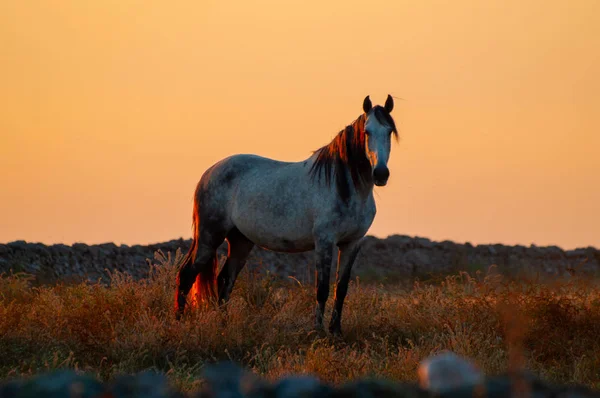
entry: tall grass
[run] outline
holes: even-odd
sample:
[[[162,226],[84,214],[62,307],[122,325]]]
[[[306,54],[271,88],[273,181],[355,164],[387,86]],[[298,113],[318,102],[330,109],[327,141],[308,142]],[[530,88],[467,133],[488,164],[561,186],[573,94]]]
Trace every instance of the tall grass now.
[[[414,381],[419,360],[444,348],[471,358],[488,374],[498,374],[512,367],[525,366],[545,379],[558,382],[574,382],[600,389],[600,289],[595,282],[574,277],[569,281],[550,283],[506,281],[496,274],[454,275],[434,284],[416,283],[408,289],[393,285],[362,284],[358,279],[353,281],[347,298],[342,325],[345,338],[337,339],[313,332],[314,288],[292,280],[281,280],[271,275],[257,277],[246,271],[240,276],[227,309],[193,309],[180,323],[173,319],[175,264],[180,257],[158,252],[148,279],[136,281],[125,274],[116,272],[111,275],[110,286],[82,283],[32,287],[31,278],[21,274],[0,277],[0,378],[12,378],[58,368],[74,368],[107,380],[116,374],[136,372],[151,368],[166,372],[175,386],[187,391],[198,387],[200,371],[206,363],[227,359],[236,361],[271,380],[290,373],[312,373],[329,382],[338,383],[369,375],[404,381]]]

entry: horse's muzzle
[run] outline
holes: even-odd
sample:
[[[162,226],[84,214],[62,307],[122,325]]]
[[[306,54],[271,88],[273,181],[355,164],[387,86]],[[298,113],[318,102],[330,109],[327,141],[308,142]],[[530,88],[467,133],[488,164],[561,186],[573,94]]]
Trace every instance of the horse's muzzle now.
[[[374,184],[377,186],[385,186],[387,183],[390,174],[388,168],[384,166],[380,166],[375,168],[373,172],[373,176]]]

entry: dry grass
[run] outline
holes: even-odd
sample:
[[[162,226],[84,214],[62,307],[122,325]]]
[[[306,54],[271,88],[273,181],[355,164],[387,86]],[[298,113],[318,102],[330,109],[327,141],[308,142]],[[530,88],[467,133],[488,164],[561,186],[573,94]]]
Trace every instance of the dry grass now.
[[[574,279],[553,284],[529,282],[503,282],[500,276],[478,274],[472,277],[464,274],[449,277],[437,284],[416,283],[409,289],[388,285],[363,284],[354,280],[347,298],[343,321],[344,339],[338,340],[313,332],[314,288],[291,280],[282,281],[272,277],[254,278],[244,272],[237,283],[227,310],[195,310],[181,322],[174,321],[172,310],[175,271],[172,258],[158,253],[149,280],[134,281],[122,273],[112,274],[111,286],[80,284],[31,287],[31,280],[21,275],[3,276],[0,281],[0,378],[18,377],[58,368],[73,368],[88,372],[105,380],[119,373],[130,373],[152,368],[167,372],[175,387],[190,391],[198,387],[198,376],[204,364],[228,358],[237,361],[271,380],[290,373],[312,373],[329,382],[336,383],[371,375],[406,381],[414,381],[419,360],[444,348],[471,358],[489,374],[497,374],[522,364],[549,381],[579,383],[600,389],[600,289],[595,282]]]

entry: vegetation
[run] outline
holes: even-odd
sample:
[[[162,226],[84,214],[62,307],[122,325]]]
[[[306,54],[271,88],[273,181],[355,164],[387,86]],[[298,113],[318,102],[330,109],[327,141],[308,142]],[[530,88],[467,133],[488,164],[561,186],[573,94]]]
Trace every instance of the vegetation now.
[[[77,283],[33,286],[31,277],[21,274],[3,275],[0,279],[0,378],[6,379],[66,368],[84,371],[105,381],[118,374],[153,369],[164,371],[174,386],[185,391],[199,388],[199,375],[204,365],[219,360],[233,360],[272,380],[290,373],[310,373],[335,384],[370,375],[401,381],[415,381],[418,361],[444,348],[473,359],[487,374],[499,374],[512,367],[525,366],[545,380],[564,383],[578,383],[600,389],[600,288],[596,281],[573,276],[571,280],[554,282],[508,281],[493,273],[457,274],[432,283],[416,282],[408,288],[397,284],[364,284],[358,279],[353,281],[347,298],[342,325],[345,338],[338,339],[313,331],[314,288],[293,280],[280,280],[270,275],[255,277],[246,270],[241,274],[227,309],[193,309],[180,323],[173,319],[175,264],[181,256],[166,256],[158,252],[148,279],[136,281],[121,273],[111,274],[110,285]]]

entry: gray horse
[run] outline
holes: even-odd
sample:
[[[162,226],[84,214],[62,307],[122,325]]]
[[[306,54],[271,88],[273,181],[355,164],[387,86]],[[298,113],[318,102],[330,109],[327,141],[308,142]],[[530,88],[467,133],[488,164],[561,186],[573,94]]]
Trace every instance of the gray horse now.
[[[376,213],[372,187],[386,185],[389,175],[387,164],[390,154],[392,132],[397,139],[398,132],[390,114],[395,103],[389,94],[384,106],[373,106],[368,95],[363,101],[363,113],[350,125],[345,128],[327,145],[315,151],[310,158],[299,162],[283,162],[248,154],[235,155],[219,161],[204,173],[196,187],[193,210],[193,242],[178,272],[175,300],[176,318],[180,319],[185,307],[188,294],[193,284],[199,301],[217,300],[222,303],[228,300],[236,279],[254,245],[273,251],[286,252],[299,252],[315,250],[317,275],[315,328],[321,329],[330,286],[330,274],[335,244],[339,249],[339,269],[342,275],[337,275],[334,307],[329,327],[331,333],[341,335],[341,321],[343,302],[347,292],[352,267],[360,247],[359,243],[371,225]],[[226,238],[229,249],[227,259],[217,278],[218,265],[216,250]]]

